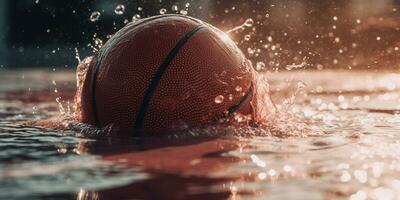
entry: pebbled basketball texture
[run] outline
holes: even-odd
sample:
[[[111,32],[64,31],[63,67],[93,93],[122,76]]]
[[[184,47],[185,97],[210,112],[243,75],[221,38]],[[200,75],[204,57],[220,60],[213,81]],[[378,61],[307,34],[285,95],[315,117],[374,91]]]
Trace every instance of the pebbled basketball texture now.
[[[91,60],[86,61],[88,67],[77,93],[77,107],[76,116],[79,121],[101,127],[112,125],[124,131],[134,134],[138,132],[153,133],[166,133],[188,127],[199,127],[219,120],[236,112],[247,115],[253,114],[252,103],[254,75],[255,71],[235,44],[225,33],[210,25],[194,18],[178,15],[162,15],[148,18],[127,25],[110,38]]]

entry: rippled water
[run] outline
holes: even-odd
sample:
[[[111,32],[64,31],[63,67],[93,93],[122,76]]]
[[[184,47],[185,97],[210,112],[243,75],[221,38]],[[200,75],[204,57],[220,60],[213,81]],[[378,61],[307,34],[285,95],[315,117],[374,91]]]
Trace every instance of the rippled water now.
[[[128,198],[147,199],[341,199],[400,199],[400,74],[389,72],[345,71],[304,71],[266,74],[270,81],[274,102],[279,105],[291,98],[300,83],[306,87],[296,95],[296,103],[288,108],[291,113],[319,130],[322,134],[303,133],[299,138],[288,133],[281,137],[233,137],[168,140],[116,138],[87,139],[69,130],[55,130],[22,125],[24,121],[43,119],[59,115],[59,106],[55,99],[59,97],[64,110],[68,110],[68,99],[71,103],[75,84],[73,71],[48,72],[35,70],[3,71],[0,76],[0,199],[124,199]]]

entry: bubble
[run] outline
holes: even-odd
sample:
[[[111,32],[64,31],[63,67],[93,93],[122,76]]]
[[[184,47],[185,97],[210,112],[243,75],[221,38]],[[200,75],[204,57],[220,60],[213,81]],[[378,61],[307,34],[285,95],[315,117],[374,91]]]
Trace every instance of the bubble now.
[[[142,11],[144,9],[141,7],[136,8],[139,10],[137,11]]]
[[[91,13],[90,17],[90,21],[93,22],[97,21],[100,17],[101,14],[99,13],[101,12],[95,11]]]
[[[379,36],[377,37],[376,38],[377,41],[381,40],[381,37]]]
[[[171,6],[172,11],[176,11],[174,12],[178,11],[178,6],[176,5],[172,5],[172,8]]]
[[[219,96],[215,97],[215,101],[214,99],[215,103],[219,104],[223,102],[224,98],[225,97],[221,95],[217,95]]]
[[[121,4],[118,4],[115,9],[115,11],[114,9],[115,14],[120,15],[124,14],[125,10],[125,6]]]
[[[38,4],[39,2],[39,0],[35,0],[35,3]]]
[[[247,34],[244,36],[244,40],[247,41],[249,41],[251,39],[251,35]]]
[[[134,15],[132,18],[132,22],[135,22],[141,19],[141,16],[138,14]]]
[[[337,21],[338,19],[337,15],[336,17],[335,15],[333,18],[334,21]]]
[[[253,19],[249,18],[247,19],[246,20],[243,25],[247,27],[252,27],[254,23]]]
[[[263,62],[257,62],[256,65],[256,70],[259,70],[257,71],[264,69],[265,67],[265,63]]]
[[[164,14],[168,11],[164,8],[161,8],[159,12],[162,16]]]
[[[238,85],[238,86],[235,87],[235,89],[237,92],[241,92],[242,91],[242,87]]]

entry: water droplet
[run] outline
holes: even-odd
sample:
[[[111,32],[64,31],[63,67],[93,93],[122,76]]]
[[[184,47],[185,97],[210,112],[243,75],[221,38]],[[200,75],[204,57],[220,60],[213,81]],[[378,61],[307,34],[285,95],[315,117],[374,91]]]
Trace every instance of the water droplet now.
[[[125,11],[125,6],[121,4],[118,4],[115,9],[114,12],[118,15],[122,15]]]
[[[263,62],[257,62],[256,65],[256,70],[258,70],[259,71],[264,69],[265,67],[265,63]]]
[[[35,3],[38,4],[39,2],[39,0],[35,0]]]
[[[134,15],[132,18],[132,22],[137,22],[140,18],[141,20],[141,16],[138,14]]]
[[[254,23],[253,19],[249,18],[247,19],[246,20],[243,25],[247,27],[252,27]]]
[[[237,92],[241,92],[242,91],[242,87],[238,85],[238,86],[235,87],[235,89]]]
[[[300,81],[297,83],[297,89],[300,90],[304,89],[306,86],[306,84],[304,82]]]
[[[185,15],[187,15],[187,11],[185,10],[180,10],[180,14]]]
[[[376,38],[377,41],[381,40],[381,37],[379,36],[377,37]]]
[[[225,97],[221,95],[217,95],[219,96],[215,97],[215,101],[214,99],[215,103],[219,104],[223,102],[224,98]]]
[[[337,21],[338,19],[337,15],[336,17],[335,15],[333,18],[334,21]]]
[[[101,48],[103,45],[103,41],[101,39],[97,38],[95,38],[94,43],[97,48]]]
[[[100,17],[101,14],[99,13],[101,12],[95,11],[91,13],[90,17],[90,21],[93,22],[97,21]]]
[[[251,35],[247,34],[244,36],[244,40],[247,41],[249,41],[251,39]]]
[[[81,61],[79,53],[78,48],[75,48],[75,57],[78,61],[78,63],[81,63]]]
[[[174,12],[178,11],[178,6],[176,5],[172,5],[172,8],[171,6],[172,11],[176,11]]]
[[[137,11],[142,11],[144,9],[141,7],[136,8],[139,10]]]
[[[247,51],[249,55],[253,55],[255,52],[255,50],[251,48],[248,48]]]
[[[162,16],[164,14],[168,11],[164,8],[161,8],[159,12]]]

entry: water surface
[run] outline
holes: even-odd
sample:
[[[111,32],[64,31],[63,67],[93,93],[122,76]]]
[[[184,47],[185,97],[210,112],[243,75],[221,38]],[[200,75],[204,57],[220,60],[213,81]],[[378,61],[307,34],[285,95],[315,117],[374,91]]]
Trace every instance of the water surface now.
[[[281,128],[286,131],[282,136],[260,136],[246,137],[226,136],[218,138],[191,138],[171,140],[161,139],[104,138],[96,139],[86,138],[72,130],[64,129],[60,130],[21,125],[21,122],[59,116],[61,103],[63,112],[71,112],[75,82],[74,71],[56,71],[38,70],[8,71],[2,70],[0,77],[0,199],[124,199],[128,198],[147,199],[331,199],[400,199],[400,74],[393,72],[352,71],[302,71],[267,74],[271,85],[273,100],[281,110],[286,110],[305,123],[287,122],[292,127],[308,125],[322,134],[307,132],[303,134],[292,134],[287,126]],[[293,106],[286,106],[283,101],[293,99],[293,94],[297,94]]]

